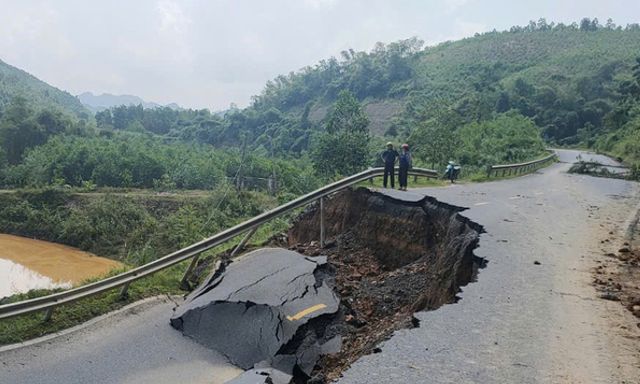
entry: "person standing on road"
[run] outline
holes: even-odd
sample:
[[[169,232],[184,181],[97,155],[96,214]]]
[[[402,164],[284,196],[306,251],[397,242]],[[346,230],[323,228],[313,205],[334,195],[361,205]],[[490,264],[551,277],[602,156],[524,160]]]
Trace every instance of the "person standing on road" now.
[[[411,154],[409,150],[409,145],[405,143],[401,147],[401,153],[399,156],[399,182],[400,190],[407,191],[408,172],[412,167],[412,161]]]
[[[393,148],[393,144],[389,141],[387,144],[387,149],[383,152],[381,156],[384,163],[384,169],[383,184],[384,188],[387,188],[388,177],[390,176],[391,188],[395,188],[395,180],[394,169],[396,160],[399,156],[398,152]]]

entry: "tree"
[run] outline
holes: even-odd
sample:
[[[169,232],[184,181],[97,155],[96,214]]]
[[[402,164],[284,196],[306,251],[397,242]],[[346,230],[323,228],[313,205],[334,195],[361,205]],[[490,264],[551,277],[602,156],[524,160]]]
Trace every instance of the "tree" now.
[[[461,117],[455,110],[449,109],[445,110],[439,109],[434,111],[430,119],[424,121],[410,136],[409,141],[414,147],[414,151],[417,157],[426,162],[430,162],[433,169],[440,164],[444,164],[448,161],[455,155],[459,143],[458,128],[464,123]]]
[[[483,166],[504,162],[521,162],[538,156],[544,149],[544,145],[537,128],[531,119],[524,117],[513,110],[506,113],[497,115],[493,120],[472,123],[464,126],[459,131],[461,143],[459,147],[460,161],[464,163]]]
[[[113,126],[113,120],[111,110],[107,109],[103,110],[105,111],[100,111],[95,114],[95,119],[98,127],[101,128],[112,128]]]
[[[338,175],[348,175],[358,172],[367,166],[369,137],[368,126],[369,121],[361,106],[350,91],[342,91],[331,112],[324,132],[317,135],[314,139],[312,147],[311,156],[316,172],[321,175],[327,177]]]
[[[4,150],[7,162],[12,165],[18,164],[22,158],[22,156],[26,149],[42,144],[46,141],[47,135],[40,125],[34,117],[34,112],[23,98],[15,98],[4,113],[0,122],[0,143]]]
[[[635,92],[634,96],[637,98],[640,97],[640,57],[638,57],[637,56],[635,65],[632,67],[632,71],[633,77],[636,83]]]
[[[360,171],[367,166],[368,158],[368,146],[369,138],[366,134],[341,132],[334,135],[323,133],[316,136],[312,145],[311,157],[316,171],[319,175],[326,177],[351,175]]]
[[[327,132],[331,134],[341,131],[352,133],[368,133],[369,120],[355,96],[349,90],[345,90],[340,93],[330,114],[329,117],[326,128]]]
[[[508,111],[511,108],[509,96],[507,92],[501,92],[497,101],[496,104],[495,108],[496,112],[501,113]]]

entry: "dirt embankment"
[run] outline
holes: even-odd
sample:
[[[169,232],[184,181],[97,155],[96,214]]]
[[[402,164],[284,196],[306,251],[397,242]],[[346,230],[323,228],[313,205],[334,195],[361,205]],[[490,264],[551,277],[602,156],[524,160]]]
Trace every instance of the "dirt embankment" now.
[[[319,210],[317,205],[309,207],[297,220],[287,234],[274,243],[310,256],[328,255],[329,273],[335,277],[335,288],[341,299],[341,307],[337,315],[315,319],[302,328],[284,349],[294,349],[309,339],[329,339],[338,334],[342,336],[342,347],[339,353],[322,357],[317,366],[313,382],[321,382],[334,379],[360,356],[379,351],[377,345],[391,335],[395,330],[419,325],[413,315],[416,311],[437,308],[444,304],[454,302],[461,287],[474,280],[477,271],[485,262],[473,255],[482,227],[457,214],[462,209],[441,203],[429,197],[416,201],[400,201],[362,188],[357,190],[347,190],[328,199],[325,204],[326,248],[319,247]]]

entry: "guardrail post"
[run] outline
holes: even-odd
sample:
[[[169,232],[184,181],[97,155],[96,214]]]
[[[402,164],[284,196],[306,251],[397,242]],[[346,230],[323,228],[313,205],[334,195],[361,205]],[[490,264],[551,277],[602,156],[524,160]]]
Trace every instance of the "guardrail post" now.
[[[324,215],[324,197],[320,197],[319,206],[320,204],[320,247],[324,249],[325,240],[325,236]]]
[[[187,282],[188,279],[196,265],[199,259],[200,255],[201,254],[196,254],[192,259],[180,282],[180,288],[183,289],[187,290],[190,288]]]
[[[43,318],[43,322],[47,322],[51,320],[54,311],[54,307],[51,307],[46,310]]]
[[[244,248],[246,244],[253,234],[257,231],[258,227],[259,226],[256,226],[251,229],[243,238],[233,250],[228,258],[232,258]]]
[[[119,294],[119,298],[122,300],[126,299],[128,296],[128,290],[131,283],[132,282],[126,282],[122,287]]]

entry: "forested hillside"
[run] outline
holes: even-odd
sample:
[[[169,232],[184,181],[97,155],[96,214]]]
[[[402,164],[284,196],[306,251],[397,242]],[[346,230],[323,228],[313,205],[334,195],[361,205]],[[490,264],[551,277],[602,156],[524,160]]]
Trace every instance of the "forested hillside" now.
[[[384,141],[407,142],[412,145],[418,165],[440,168],[449,160],[459,161],[468,169],[481,170],[490,164],[528,160],[540,155],[545,145],[577,145],[595,147],[637,162],[638,110],[637,102],[640,78],[633,68],[640,53],[640,25],[617,26],[609,21],[603,26],[596,20],[585,19],[571,25],[548,23],[542,20],[501,32],[496,31],[427,48],[416,38],[378,45],[370,52],[343,51],[341,55],[269,81],[246,109],[233,108],[220,115],[206,110],[176,110],[169,108],[145,108],[141,105],[118,106],[95,113],[95,122],[60,113],[59,106],[77,112],[77,100],[10,66],[1,66],[21,75],[3,76],[0,95],[20,95],[24,98],[4,96],[3,114],[0,118],[0,167],[3,186],[21,186],[55,184],[139,187],[166,185],[182,188],[211,188],[213,179],[233,178],[236,171],[229,159],[244,159],[249,152],[260,166],[245,176],[266,179],[268,175],[303,173],[303,180],[330,178],[377,164]],[[52,100],[66,100],[66,104],[56,104]],[[20,83],[24,92],[15,91]]]
[[[364,104],[376,133],[406,137],[424,122],[445,111],[453,110],[460,120],[458,124],[491,120],[495,115],[512,109],[533,120],[547,141],[559,144],[591,143],[606,130],[605,119],[630,84],[633,61],[640,53],[640,26],[616,27],[611,21],[602,27],[597,20],[584,19],[580,24],[567,25],[548,23],[543,20],[502,32],[492,32],[459,41],[446,43],[420,50],[421,43],[416,39],[378,46],[371,52],[344,52],[341,60],[331,59],[268,83],[261,95],[255,98],[250,112],[261,114],[279,112],[316,122],[323,117],[337,90],[350,89]]]
[[[29,100],[31,104],[40,108],[47,108],[56,109],[67,112],[81,118],[89,118],[89,112],[82,104],[79,100],[67,92],[55,88],[24,71],[14,67],[0,60],[0,115],[5,108],[14,98],[19,97]]]
[[[370,121],[369,130],[376,135],[411,142],[426,161],[439,162],[444,160],[426,151],[433,136],[455,131],[466,124],[492,121],[505,113],[530,119],[547,142],[553,145],[593,145],[598,138],[616,128],[607,123],[613,119],[614,107],[624,96],[633,82],[631,67],[640,52],[640,25],[620,27],[609,21],[603,26],[596,20],[586,19],[570,25],[548,23],[542,20],[501,32],[489,32],[474,37],[424,48],[421,40],[414,38],[384,45],[380,43],[370,52],[343,51],[340,58],[331,58],[268,82],[260,95],[255,96],[249,109],[228,111],[224,119],[195,113],[185,120],[185,114],[167,111],[147,113],[115,109],[107,115],[98,116],[98,126],[122,128],[131,125],[165,133],[184,139],[193,139],[216,145],[237,145],[244,140],[256,147],[264,147],[271,153],[298,154],[308,150],[314,133],[323,130],[329,113],[341,90],[348,90],[358,99]],[[453,147],[458,147],[461,138],[451,137]],[[149,120],[162,119],[160,126]],[[502,160],[517,160],[508,156]]]

